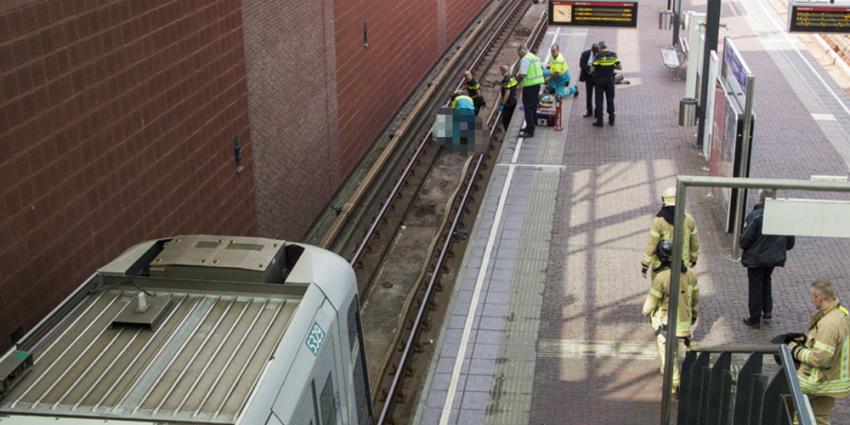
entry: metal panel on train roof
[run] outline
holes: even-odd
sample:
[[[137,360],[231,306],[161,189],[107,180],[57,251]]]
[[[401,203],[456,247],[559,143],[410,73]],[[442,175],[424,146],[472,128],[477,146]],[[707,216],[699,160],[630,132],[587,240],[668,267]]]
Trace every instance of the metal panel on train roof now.
[[[168,242],[161,253],[151,262],[151,267],[174,266],[200,266],[214,268],[237,268],[254,271],[263,270],[270,264],[282,245],[280,241],[262,238],[250,237],[234,237],[224,238],[220,236],[199,235],[178,236]]]
[[[87,295],[71,313],[32,349],[36,360],[29,372],[0,402],[0,412],[40,415],[142,420],[233,424],[256,386],[263,369],[280,342],[302,297],[257,293],[186,293],[158,288],[155,297],[171,297],[172,307],[157,330],[141,327],[112,326],[114,317],[137,300],[137,291],[113,289]]]

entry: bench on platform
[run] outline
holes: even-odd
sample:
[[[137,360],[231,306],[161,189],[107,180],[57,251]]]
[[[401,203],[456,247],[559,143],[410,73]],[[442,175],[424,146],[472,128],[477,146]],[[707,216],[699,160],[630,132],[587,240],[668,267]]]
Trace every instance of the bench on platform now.
[[[662,53],[662,59],[665,66],[672,71],[676,71],[674,75],[674,80],[681,80],[681,70],[686,69],[689,50],[688,43],[686,39],[680,37],[678,46],[666,47],[662,47],[661,51]]]

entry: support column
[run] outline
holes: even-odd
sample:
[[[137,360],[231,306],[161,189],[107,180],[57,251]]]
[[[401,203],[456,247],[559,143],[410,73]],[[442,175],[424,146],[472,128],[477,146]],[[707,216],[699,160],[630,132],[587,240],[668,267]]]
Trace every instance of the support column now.
[[[700,83],[700,97],[698,105],[698,123],[697,146],[702,147],[703,136],[706,130],[705,125],[706,112],[705,107],[707,101],[708,87],[714,82],[709,82],[707,78],[709,70],[710,60],[710,52],[717,49],[719,35],[720,15],[722,5],[721,0],[708,0],[706,21],[705,42],[704,51],[700,54],[704,54],[703,66],[701,72],[702,77]]]

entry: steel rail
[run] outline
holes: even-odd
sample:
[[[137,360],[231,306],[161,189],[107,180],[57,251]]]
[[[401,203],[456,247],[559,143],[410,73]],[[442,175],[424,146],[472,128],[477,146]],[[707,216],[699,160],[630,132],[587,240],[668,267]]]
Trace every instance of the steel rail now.
[[[407,339],[400,359],[376,424],[383,425],[387,423],[393,400],[400,387],[404,372],[413,352],[415,343],[429,307],[430,302],[441,274],[439,272],[448,257],[453,240],[453,235],[456,231],[463,216],[478,175],[483,165],[486,154],[482,153],[477,155],[475,166],[469,174],[469,178],[441,248],[415,317],[411,331]],[[547,20],[547,14],[545,11],[526,43],[528,45],[533,45],[543,33]],[[498,127],[497,125],[491,125],[490,135],[490,143],[495,135]],[[492,118],[493,123],[498,124],[502,111],[498,111]]]
[[[376,233],[387,212],[389,211],[393,202],[410,175],[417,162],[418,162],[425,148],[430,141],[433,133],[430,129],[427,134],[422,138],[413,154],[408,161],[404,169],[375,217],[372,221],[366,233],[356,249],[349,262],[352,265],[356,265],[364,253],[368,244]],[[470,68],[476,68],[486,56],[505,26],[524,3],[523,1],[516,1],[513,7],[506,14],[488,39],[483,43],[483,47],[475,57],[470,65]],[[455,87],[456,90],[463,86],[463,79]],[[442,105],[444,106],[448,105],[448,101]]]

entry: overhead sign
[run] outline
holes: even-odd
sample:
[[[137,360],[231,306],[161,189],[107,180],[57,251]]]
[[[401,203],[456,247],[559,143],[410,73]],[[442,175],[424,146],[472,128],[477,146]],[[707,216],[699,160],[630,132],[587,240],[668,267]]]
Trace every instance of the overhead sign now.
[[[549,24],[565,26],[601,26],[637,28],[638,0],[623,1],[589,0],[582,1],[564,0],[549,0]]]
[[[821,32],[850,33],[850,5],[846,4],[842,5],[838,4],[804,2],[794,1],[789,8],[789,32]]]
[[[763,233],[770,235],[783,235],[829,237],[850,237],[850,212],[850,202],[833,200],[793,199],[766,199],[763,222]]]

